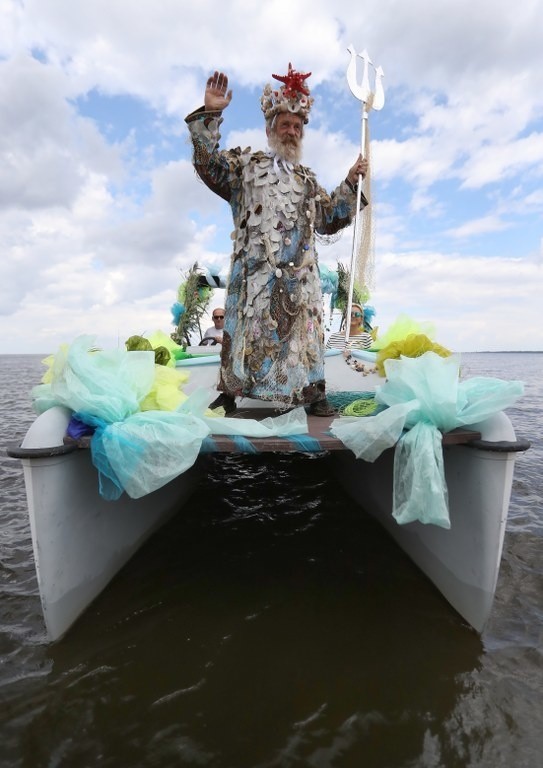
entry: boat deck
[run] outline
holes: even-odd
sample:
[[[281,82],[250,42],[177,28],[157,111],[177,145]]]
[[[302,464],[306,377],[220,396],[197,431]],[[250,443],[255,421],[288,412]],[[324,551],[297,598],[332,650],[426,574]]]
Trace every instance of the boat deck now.
[[[263,438],[217,435],[211,435],[202,443],[202,453],[246,453],[305,452],[343,451],[348,450],[342,442],[331,434],[330,425],[338,416],[319,417],[307,414],[308,434],[285,437],[274,436]],[[443,435],[443,445],[465,444],[480,440],[482,433],[464,428],[458,428]],[[280,415],[280,411],[262,407],[258,408],[240,408],[229,418],[259,420]],[[75,440],[69,437],[64,438],[65,448],[89,448],[91,437],[86,436]]]
[[[264,438],[248,437],[241,435],[231,436],[212,434],[203,440],[201,448],[201,453],[261,453],[294,452],[313,453],[348,450],[342,441],[331,434],[330,429],[331,424],[338,416],[319,417],[307,414],[308,433],[286,437],[273,436]],[[62,444],[40,447],[25,447],[13,445],[7,448],[7,455],[14,458],[25,459],[37,459],[59,456],[90,447],[91,435],[83,436],[76,439],[66,435]],[[491,443],[481,440],[481,432],[460,427],[442,435],[443,446],[466,445],[502,452],[525,451],[530,444],[526,441]],[[280,415],[281,411],[263,407],[251,408],[240,407],[230,418],[259,420]]]
[[[256,452],[289,452],[305,450],[336,451],[342,451],[347,450],[344,444],[330,433],[330,425],[338,416],[319,417],[307,414],[309,442],[306,435],[300,437],[307,438],[302,441],[287,437],[245,438]],[[213,435],[207,440],[213,442],[213,446],[208,447],[202,446],[206,450],[224,453],[239,452],[242,447],[236,439],[228,436],[220,435]],[[459,428],[443,435],[443,444],[447,445],[468,443],[480,439],[482,435],[476,431]],[[280,411],[272,411],[260,408],[239,408],[233,416],[240,419],[247,418],[259,420],[266,417],[279,415]]]

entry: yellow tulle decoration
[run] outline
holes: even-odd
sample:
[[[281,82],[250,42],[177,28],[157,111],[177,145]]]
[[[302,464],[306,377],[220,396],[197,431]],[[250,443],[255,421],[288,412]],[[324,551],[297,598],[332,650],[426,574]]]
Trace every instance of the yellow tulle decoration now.
[[[389,359],[398,359],[400,356],[413,358],[421,356],[426,352],[432,351],[442,357],[448,357],[453,353],[444,347],[432,341],[427,335],[419,333],[420,334],[410,334],[406,337],[397,341],[394,341],[379,351],[377,355],[376,365],[380,376],[385,376],[384,362]]]
[[[393,342],[400,341],[413,334],[423,334],[430,339],[435,339],[435,328],[430,322],[419,322],[402,313],[383,334],[377,332],[377,337],[370,349],[377,351],[386,347]]]
[[[166,364],[170,367],[175,367],[175,351],[182,349],[182,347],[171,339],[167,334],[160,330],[157,330],[147,337],[152,347],[155,351],[158,347],[165,347],[170,352],[171,356],[170,361]]]
[[[188,372],[162,365],[155,365],[155,379],[152,387],[139,406],[141,411],[157,410],[172,411],[176,409],[183,402],[187,399],[187,395],[179,389],[187,382],[189,376]]]
[[[52,354],[41,360],[42,364],[46,366],[47,370],[42,376],[41,383],[46,384],[51,384],[55,377],[55,370],[61,370],[66,364],[70,348],[70,344],[66,343],[61,343],[56,354]],[[88,350],[90,353],[98,351],[97,348],[92,348]]]
[[[51,354],[45,358],[41,361],[47,368],[41,379],[41,383],[46,384],[51,384],[54,378],[53,369],[55,362],[55,355]],[[65,358],[68,352],[69,345],[65,343],[60,345],[58,354],[63,356]]]

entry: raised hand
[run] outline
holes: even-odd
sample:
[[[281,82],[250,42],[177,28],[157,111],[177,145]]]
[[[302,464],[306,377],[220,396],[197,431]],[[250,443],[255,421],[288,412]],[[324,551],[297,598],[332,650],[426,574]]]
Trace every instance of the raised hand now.
[[[213,75],[208,80],[206,85],[204,105],[206,111],[221,111],[228,106],[232,98],[232,89],[228,90],[228,77],[222,72],[215,71]]]

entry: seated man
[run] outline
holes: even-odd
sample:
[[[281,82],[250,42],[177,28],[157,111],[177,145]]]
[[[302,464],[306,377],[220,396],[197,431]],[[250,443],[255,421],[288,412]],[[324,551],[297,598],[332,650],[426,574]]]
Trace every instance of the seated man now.
[[[201,342],[199,345],[222,344],[225,318],[225,310],[219,307],[214,309],[212,313],[212,318],[214,326],[207,329]]]

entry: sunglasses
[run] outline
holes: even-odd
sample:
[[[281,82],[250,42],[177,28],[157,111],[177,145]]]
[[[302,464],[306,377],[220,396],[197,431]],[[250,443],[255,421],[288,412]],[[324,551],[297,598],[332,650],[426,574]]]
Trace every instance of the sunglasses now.
[[[224,319],[225,316],[223,315],[214,315],[213,314],[212,319],[216,320],[217,319]]]
[[[359,312],[351,312],[351,317],[359,318],[363,317],[363,314]]]

